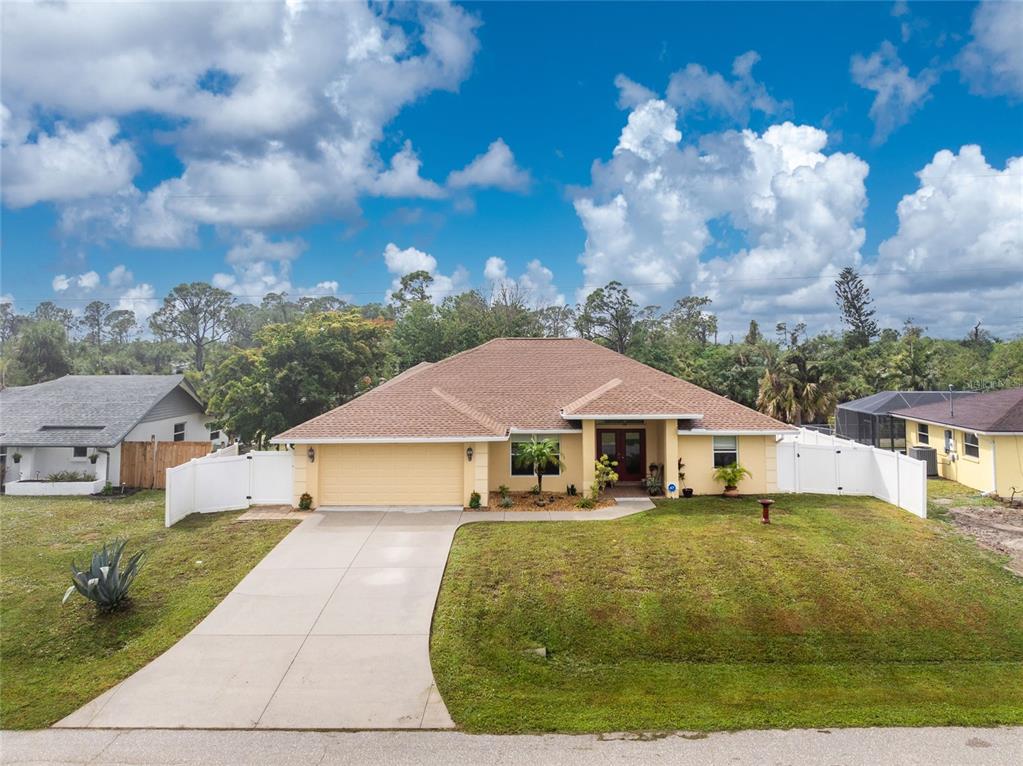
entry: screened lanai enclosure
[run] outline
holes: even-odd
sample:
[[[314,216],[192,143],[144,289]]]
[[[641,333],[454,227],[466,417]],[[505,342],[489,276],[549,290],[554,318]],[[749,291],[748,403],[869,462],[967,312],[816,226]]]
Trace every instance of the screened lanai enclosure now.
[[[863,398],[840,404],[836,409],[835,432],[836,436],[879,448],[901,451],[906,450],[905,421],[891,416],[890,412],[929,403],[947,401],[953,396],[958,399],[974,392],[922,391],[883,391]]]

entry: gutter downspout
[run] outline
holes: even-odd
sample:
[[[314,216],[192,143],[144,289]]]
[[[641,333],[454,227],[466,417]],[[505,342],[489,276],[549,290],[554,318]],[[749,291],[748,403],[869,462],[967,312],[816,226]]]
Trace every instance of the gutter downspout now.
[[[109,484],[109,462],[110,454],[108,449],[95,448],[95,451],[106,456],[105,463],[105,484]]]

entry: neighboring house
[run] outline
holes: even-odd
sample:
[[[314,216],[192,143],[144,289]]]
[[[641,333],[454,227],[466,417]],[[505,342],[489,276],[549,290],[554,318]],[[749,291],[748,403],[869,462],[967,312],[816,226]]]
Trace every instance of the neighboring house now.
[[[211,432],[206,425],[205,406],[182,375],[69,375],[58,379],[30,386],[6,388],[0,391],[0,456],[3,460],[6,485],[22,480],[39,481],[56,472],[71,471],[93,475],[96,480],[117,484],[121,481],[122,445],[127,442],[207,442],[216,447],[226,441],[220,432]],[[20,463],[14,463],[14,455],[20,455]]]
[[[1023,387],[976,394],[959,399],[893,411],[892,415],[905,421],[907,441],[910,446],[929,446],[936,449],[939,475],[954,480],[983,492],[993,492],[1003,497],[1010,497],[1014,487],[1018,498],[1023,491]]]
[[[642,482],[651,463],[663,467],[669,497],[679,494],[677,462],[685,462],[686,484],[699,493],[719,492],[721,487],[712,476],[715,467],[737,461],[753,473],[740,487],[744,493],[762,493],[776,490],[776,439],[791,427],[737,403],[582,339],[497,339],[436,363],[422,363],[346,404],[274,437],[272,443],[294,445],[294,500],[307,491],[317,506],[379,505],[464,506],[474,490],[487,502],[488,493],[504,484],[514,491],[526,491],[536,483],[531,470],[515,463],[518,446],[534,437],[558,441],[564,467],[545,476],[543,488],[561,492],[571,485],[586,493],[593,480],[595,459],[603,452],[617,459],[621,483]]]
[[[838,405],[835,420],[835,435],[847,439],[878,448],[905,451],[906,445],[905,421],[891,415],[891,411],[937,402],[947,402],[950,397],[961,398],[974,392],[922,391],[883,391],[868,396]]]

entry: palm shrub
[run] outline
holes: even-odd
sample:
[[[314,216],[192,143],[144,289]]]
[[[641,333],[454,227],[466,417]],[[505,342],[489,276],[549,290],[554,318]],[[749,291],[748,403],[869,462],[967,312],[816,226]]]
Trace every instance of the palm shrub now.
[[[73,561],[71,561],[72,583],[65,592],[62,603],[66,602],[72,593],[76,591],[86,598],[94,602],[99,610],[103,612],[113,611],[122,605],[133,582],[139,571],[144,555],[144,551],[137,552],[122,566],[121,558],[127,541],[116,540],[93,552],[89,568],[82,569]]]
[[[519,445],[516,461],[519,467],[526,467],[531,468],[537,478],[537,494],[542,493],[542,479],[548,468],[562,468],[564,464],[560,456],[558,443],[550,439],[537,440],[535,436],[528,442],[524,442]]]
[[[751,477],[751,472],[737,463],[733,463],[728,465],[717,468],[714,473],[715,480],[723,483],[726,490],[733,490],[737,488],[739,482],[744,478]]]

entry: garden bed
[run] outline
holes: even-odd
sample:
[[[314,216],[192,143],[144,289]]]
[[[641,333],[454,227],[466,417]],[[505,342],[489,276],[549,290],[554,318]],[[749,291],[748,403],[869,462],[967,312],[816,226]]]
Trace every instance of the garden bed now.
[[[497,492],[491,492],[489,496],[489,503],[487,507],[477,510],[499,512],[511,511],[528,512],[532,511],[541,512],[576,512],[609,507],[616,505],[615,499],[607,495],[602,496],[592,508],[581,508],[577,505],[583,499],[582,495],[569,495],[565,493],[543,492],[542,496],[529,492],[509,492],[507,496],[511,499],[513,504],[505,508],[501,504],[502,495]],[[542,497],[544,503],[539,505],[536,501]]]

